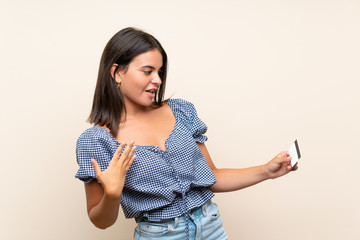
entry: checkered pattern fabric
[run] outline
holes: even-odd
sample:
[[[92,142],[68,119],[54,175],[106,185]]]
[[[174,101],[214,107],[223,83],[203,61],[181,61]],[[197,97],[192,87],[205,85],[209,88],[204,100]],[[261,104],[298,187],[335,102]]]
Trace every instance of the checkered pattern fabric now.
[[[156,146],[137,145],[135,152],[137,157],[127,173],[121,201],[121,205],[126,218],[134,218],[138,222],[145,218],[151,221],[158,222],[162,220],[178,217],[210,200],[214,195],[209,188],[216,180],[203,155],[195,142],[205,142],[208,138],[202,134],[206,133],[207,127],[198,117],[194,105],[182,99],[169,99],[168,103],[176,118],[175,126],[165,143],[166,147],[166,152]],[[97,177],[90,161],[91,157],[96,159],[102,171],[106,169],[113,155],[120,144],[105,128],[95,126],[82,133],[77,142],[76,151],[79,168],[75,177],[85,182],[89,182]]]

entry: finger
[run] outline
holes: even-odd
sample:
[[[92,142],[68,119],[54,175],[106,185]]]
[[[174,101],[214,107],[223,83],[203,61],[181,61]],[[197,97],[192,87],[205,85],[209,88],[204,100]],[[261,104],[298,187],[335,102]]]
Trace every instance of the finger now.
[[[126,166],[126,171],[128,171],[128,170],[132,164],[135,160],[136,159],[136,155],[133,155],[128,162]]]
[[[285,158],[290,157],[290,155],[288,151],[283,151],[283,157]]]
[[[277,162],[281,164],[286,163],[292,162],[291,161],[292,157],[287,153],[289,152],[284,151],[280,153],[277,158],[278,161]]]
[[[126,161],[123,162],[129,162],[131,160],[131,155],[132,157],[136,149],[136,146],[133,146],[130,151],[128,155],[128,158],[127,158],[129,161],[124,160]]]
[[[133,155],[130,161],[129,160],[130,165],[135,161],[136,157],[136,155]]]
[[[287,170],[290,171],[291,171],[293,167],[292,168],[291,164],[288,164],[287,166]]]
[[[115,152],[114,156],[113,156],[112,160],[114,159],[118,160],[116,159],[119,159],[120,156],[123,149],[125,145],[125,143],[121,143]]]
[[[292,171],[296,171],[298,168],[298,164],[296,163],[292,169]]]
[[[129,155],[130,152],[133,146],[134,142],[135,141],[131,141],[130,144],[129,143],[123,152],[119,159],[120,160],[124,161]]]
[[[95,159],[91,159],[91,162],[93,167],[95,171],[96,176],[98,177],[101,172],[101,170],[96,160]]]

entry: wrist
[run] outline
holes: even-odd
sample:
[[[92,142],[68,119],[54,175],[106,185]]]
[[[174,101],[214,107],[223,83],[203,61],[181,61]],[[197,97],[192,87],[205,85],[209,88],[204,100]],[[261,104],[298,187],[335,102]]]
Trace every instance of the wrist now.
[[[106,200],[113,201],[117,201],[121,200],[122,194],[122,190],[116,189],[106,189],[105,187],[104,191],[104,195],[103,195]]]
[[[262,165],[260,166],[261,170],[261,173],[263,180],[267,180],[271,179],[271,175],[268,169],[268,168],[267,164]]]

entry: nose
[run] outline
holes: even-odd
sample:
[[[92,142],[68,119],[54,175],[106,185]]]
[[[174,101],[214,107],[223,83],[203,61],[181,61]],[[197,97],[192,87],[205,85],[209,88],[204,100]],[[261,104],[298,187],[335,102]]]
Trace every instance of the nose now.
[[[159,85],[161,85],[162,81],[159,75],[157,74],[155,74],[154,79],[153,77],[152,83]]]

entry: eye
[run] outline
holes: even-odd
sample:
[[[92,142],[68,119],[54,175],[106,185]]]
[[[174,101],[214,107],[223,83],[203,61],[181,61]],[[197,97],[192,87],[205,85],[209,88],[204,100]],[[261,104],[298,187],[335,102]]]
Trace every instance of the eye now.
[[[146,75],[149,75],[153,72],[151,71],[144,71],[145,76]]]

